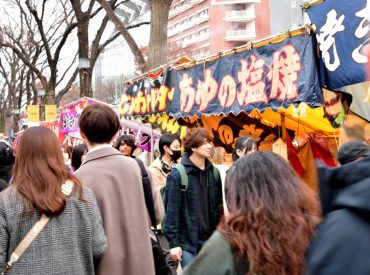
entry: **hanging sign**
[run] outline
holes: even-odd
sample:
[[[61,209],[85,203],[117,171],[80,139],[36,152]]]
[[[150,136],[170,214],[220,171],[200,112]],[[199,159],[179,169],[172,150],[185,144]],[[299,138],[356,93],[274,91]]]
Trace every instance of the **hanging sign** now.
[[[327,0],[322,3],[308,8],[307,12],[312,23],[315,25],[317,41],[319,45],[321,56],[321,77],[324,85],[330,89],[337,89],[352,84],[363,82],[368,79],[364,65],[369,62],[364,50],[366,45],[370,43],[370,26],[369,22],[370,6],[370,1],[364,0]]]
[[[27,105],[27,116],[28,114],[27,121],[30,122],[39,122],[40,120],[40,110],[39,105]]]
[[[57,106],[55,105],[45,105],[45,121],[53,121],[57,120]]]
[[[312,36],[307,34],[289,37],[281,42],[254,48],[250,50],[222,57],[215,61],[206,62],[184,70],[169,70],[164,73],[161,85],[155,85],[146,79],[142,80],[135,84],[131,85],[121,99],[119,109],[121,115],[146,115],[162,113],[166,113],[175,118],[217,114],[237,114],[243,111],[250,112],[255,109],[262,111],[267,108],[271,108],[276,111],[281,107],[288,108],[291,103],[298,106],[300,102],[305,102],[311,107],[320,107],[323,103],[322,92],[319,85],[318,73],[316,69],[315,50]]]

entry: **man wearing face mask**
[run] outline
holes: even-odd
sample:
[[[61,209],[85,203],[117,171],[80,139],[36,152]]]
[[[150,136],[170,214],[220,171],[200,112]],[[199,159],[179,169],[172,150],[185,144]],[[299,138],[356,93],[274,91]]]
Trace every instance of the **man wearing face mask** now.
[[[183,140],[185,152],[182,157],[181,164],[170,172],[167,179],[164,197],[165,213],[162,229],[169,243],[171,256],[174,260],[181,261],[182,268],[189,264],[199,251],[205,242],[212,234],[220,220],[222,209],[222,185],[218,170],[213,165],[209,160],[212,148],[212,138],[208,132],[202,128],[190,128],[187,132]],[[184,179],[186,173],[187,177],[186,186]]]
[[[165,186],[168,174],[177,163],[181,156],[181,141],[178,135],[170,134],[165,134],[160,137],[158,145],[160,153],[160,156],[156,159],[153,162],[148,169],[151,175],[155,185],[159,189]],[[176,274],[176,270],[178,266],[178,262],[172,259],[169,250],[169,246],[168,242],[166,238],[163,234],[161,230],[161,226],[159,224],[158,229],[160,241],[166,255],[166,260],[172,270],[173,274]]]
[[[159,188],[163,187],[166,183],[167,176],[178,160],[181,156],[181,142],[179,136],[171,134],[164,134],[159,141],[159,145],[160,157],[153,161],[149,168],[153,180],[156,186]]]

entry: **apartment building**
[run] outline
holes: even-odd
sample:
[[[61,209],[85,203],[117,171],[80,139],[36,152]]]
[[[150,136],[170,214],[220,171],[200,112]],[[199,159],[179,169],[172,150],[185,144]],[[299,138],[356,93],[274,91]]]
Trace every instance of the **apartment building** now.
[[[168,33],[169,59],[173,59],[185,55],[197,59],[213,54],[256,40],[266,37],[270,35],[270,13],[269,0],[174,0],[169,16]]]

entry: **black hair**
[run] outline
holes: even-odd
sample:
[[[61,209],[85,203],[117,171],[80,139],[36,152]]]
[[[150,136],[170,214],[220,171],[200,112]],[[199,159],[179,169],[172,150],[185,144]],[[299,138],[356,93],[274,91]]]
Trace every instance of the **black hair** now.
[[[118,151],[120,147],[122,142],[124,142],[124,143],[132,148],[131,154],[136,150],[137,146],[134,138],[130,135],[124,135],[117,137],[114,148],[116,148]]]
[[[15,162],[14,151],[11,147],[4,142],[0,142],[0,180],[2,180],[8,183],[10,181],[12,172],[13,166]]]
[[[342,165],[349,163],[358,159],[362,157],[370,156],[370,145],[363,141],[355,140],[344,143],[341,147],[340,147],[337,153],[337,158],[338,162]]]
[[[88,149],[86,144],[79,144],[73,149],[72,154],[71,161],[71,165],[75,171],[81,166],[82,160],[82,156],[87,153]]]
[[[166,146],[170,147],[171,144],[176,140],[178,140],[180,143],[181,146],[181,141],[179,136],[177,135],[166,133],[168,134],[165,134],[160,137],[158,145],[160,153],[160,156],[163,156],[165,152],[164,150],[164,146]]]
[[[256,147],[257,149],[257,144],[253,139],[253,138],[246,136],[242,136],[237,139],[235,143],[235,147],[232,153],[232,157],[233,161],[235,161],[240,158],[239,157],[237,153],[237,150],[243,151],[247,152],[253,149],[253,147]]]
[[[81,114],[79,121],[79,126],[80,130],[84,133],[88,141],[93,144],[98,144],[109,143],[118,131],[120,127],[120,122],[118,117],[116,113],[109,106],[102,104],[93,104],[86,107]]]
[[[12,148],[13,147],[11,147],[4,142],[1,141],[0,144],[0,156],[1,158],[5,158],[12,157],[14,152]]]

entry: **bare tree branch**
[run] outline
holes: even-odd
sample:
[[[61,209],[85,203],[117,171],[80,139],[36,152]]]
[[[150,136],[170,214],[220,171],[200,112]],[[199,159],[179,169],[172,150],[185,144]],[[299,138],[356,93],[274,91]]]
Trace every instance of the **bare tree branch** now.
[[[75,62],[77,58],[78,54],[77,51],[71,63],[65,71],[58,82],[57,81],[57,86],[59,86],[59,85],[64,79],[66,75],[75,63]]]
[[[59,105],[59,103],[62,98],[70,89],[72,85],[75,81],[79,71],[77,67],[76,69],[66,85],[63,89],[59,91],[58,95],[57,95],[55,100],[57,105]]]
[[[43,20],[39,18],[36,8],[31,6],[30,2],[31,1],[27,0],[25,1],[26,5],[33,16],[35,20],[38,27],[38,30],[41,36],[44,46],[44,47],[47,57],[49,65],[54,64],[54,61],[51,54],[50,48],[48,45],[48,41],[45,35],[44,28],[42,21]],[[44,10],[44,5],[47,3],[45,2],[47,1],[43,0],[43,12]],[[52,66],[50,67],[51,71],[53,69]]]
[[[98,50],[98,54],[100,54],[104,49],[105,48],[117,38],[121,35],[120,32],[118,32],[112,36],[108,39],[101,45],[100,46]],[[147,25],[151,23],[149,22],[142,22],[132,25],[126,27],[127,30],[132,29],[139,27],[143,25]]]
[[[32,69],[37,76],[40,80],[45,82],[46,84],[46,80],[45,78],[34,64],[31,63],[18,49],[13,45],[9,43],[0,41],[0,46],[8,47],[8,48],[12,49],[23,62],[31,69]]]
[[[111,6],[110,6],[106,0],[97,0],[98,3],[103,7],[107,14],[109,18],[114,24],[118,31],[122,34],[134,55],[136,61],[139,67],[142,72],[146,70],[147,66],[144,57],[137,44],[122,22],[115,13]]]

